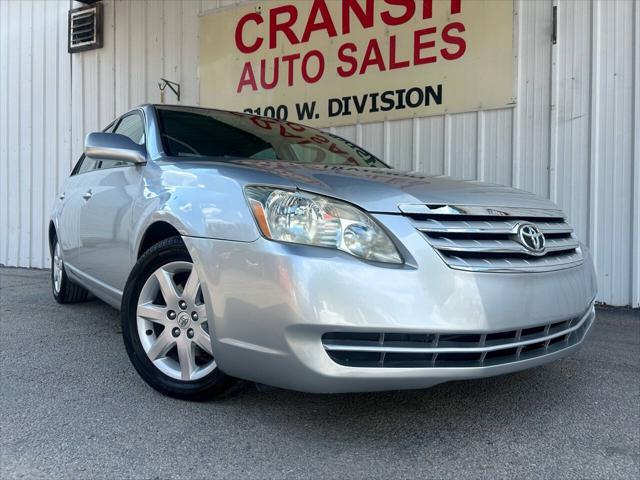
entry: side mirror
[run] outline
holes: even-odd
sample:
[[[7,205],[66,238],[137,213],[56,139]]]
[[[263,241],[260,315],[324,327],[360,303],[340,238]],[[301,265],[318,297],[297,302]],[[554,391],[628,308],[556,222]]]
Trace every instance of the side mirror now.
[[[92,158],[116,160],[120,161],[131,162],[135,164],[141,164],[147,162],[146,153],[146,149],[144,145],[140,145],[136,143],[128,137],[120,134],[112,133],[95,132],[86,135],[84,152],[86,156]]]

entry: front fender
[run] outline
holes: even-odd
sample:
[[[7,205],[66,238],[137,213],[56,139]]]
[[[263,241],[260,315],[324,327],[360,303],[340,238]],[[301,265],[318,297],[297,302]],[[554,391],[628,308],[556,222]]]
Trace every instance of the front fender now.
[[[134,207],[132,231],[132,253],[137,252],[147,229],[156,222],[164,222],[173,226],[181,235],[204,238],[245,242],[254,242],[260,235],[254,219],[245,199],[241,185],[234,179],[211,172],[192,172],[169,165],[161,167],[153,164],[146,174],[142,186],[142,191]]]

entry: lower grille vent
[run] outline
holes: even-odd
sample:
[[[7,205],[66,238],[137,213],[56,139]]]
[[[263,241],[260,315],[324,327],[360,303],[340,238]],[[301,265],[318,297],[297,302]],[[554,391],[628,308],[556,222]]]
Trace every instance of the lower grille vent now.
[[[378,368],[437,368],[480,367],[505,364],[537,357],[562,350],[582,341],[594,318],[591,310],[582,317],[523,329],[482,334],[446,334],[354,332],[331,332],[323,335],[322,342],[327,353],[334,362],[344,366]]]

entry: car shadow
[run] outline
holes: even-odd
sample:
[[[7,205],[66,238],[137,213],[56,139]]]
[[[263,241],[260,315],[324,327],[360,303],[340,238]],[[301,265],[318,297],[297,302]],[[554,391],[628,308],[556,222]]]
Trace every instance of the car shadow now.
[[[206,403],[206,407],[214,415],[232,408],[240,408],[244,417],[254,415],[259,422],[277,430],[281,428],[289,434],[293,431],[301,435],[339,440],[342,444],[352,442],[356,445],[366,438],[376,442],[382,437],[403,444],[411,439],[422,438],[425,434],[460,433],[472,438],[487,431],[511,430],[521,428],[524,424],[534,422],[541,428],[554,428],[553,424],[561,419],[565,411],[567,395],[580,394],[567,379],[566,368],[552,364],[529,371],[485,379],[446,383],[428,389],[346,394],[310,394],[273,388],[262,392],[253,383],[245,382],[227,397]]]
[[[191,408],[204,410],[199,417],[200,427],[214,427],[222,416],[289,435],[314,436],[321,442],[333,438],[342,445],[361,442],[365,439],[376,442],[384,438],[394,441],[394,448],[428,435],[460,435],[470,439],[483,437],[487,431],[511,430],[521,428],[525,424],[536,424],[538,428],[555,428],[553,424],[561,420],[566,410],[566,398],[581,395],[579,361],[569,358],[533,369],[506,375],[474,380],[445,383],[427,389],[343,394],[311,394],[275,388],[244,381],[222,398],[200,403],[191,403],[166,397],[152,390],[138,378],[132,366],[127,376],[139,395],[166,408],[177,405],[182,409]],[[82,313],[89,323],[86,328],[101,329],[106,333],[121,335],[119,312],[92,298],[89,302],[68,306],[73,313]],[[129,364],[123,345],[120,354],[123,358],[110,368],[122,372],[122,368]],[[81,322],[75,322],[78,328],[83,329]]]

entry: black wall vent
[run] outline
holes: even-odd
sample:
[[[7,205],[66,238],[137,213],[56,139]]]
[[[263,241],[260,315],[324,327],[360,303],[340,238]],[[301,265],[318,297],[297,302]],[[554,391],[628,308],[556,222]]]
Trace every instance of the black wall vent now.
[[[95,49],[102,48],[103,44],[103,7],[102,3],[98,3],[70,10],[68,16],[68,52],[71,53]]]

